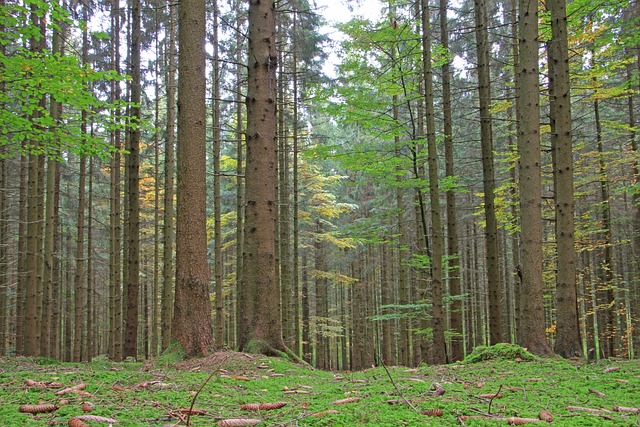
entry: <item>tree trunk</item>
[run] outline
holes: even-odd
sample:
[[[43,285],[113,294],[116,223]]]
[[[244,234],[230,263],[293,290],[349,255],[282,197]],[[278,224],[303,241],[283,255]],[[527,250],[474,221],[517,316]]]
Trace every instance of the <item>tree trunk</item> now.
[[[549,52],[551,125],[552,133],[552,147],[555,151],[555,181],[557,264],[556,303],[556,340],[554,348],[555,353],[567,358],[582,355],[578,311],[574,225],[574,196],[571,104],[566,6],[566,0],[551,0],[546,3],[551,13],[552,40]]]
[[[205,0],[183,0],[179,5],[179,53],[177,189],[176,258],[176,277],[174,314],[172,328],[172,336],[182,347],[188,357],[208,354],[214,344],[210,307],[208,275],[206,221],[206,141],[205,28]]]
[[[140,158],[140,145],[141,131],[138,125],[129,130],[128,152],[127,184],[128,217],[126,237],[128,244],[128,252],[126,258],[126,310],[124,356],[137,358],[138,313],[139,309],[140,265],[140,195],[139,180]],[[140,0],[130,0],[131,14],[131,26],[130,65],[131,87],[130,100],[132,104],[130,111],[131,120],[135,123],[139,123],[141,118],[141,9]]]
[[[452,362],[464,359],[462,329],[462,302],[460,298],[460,256],[458,246],[458,241],[456,197],[456,192],[451,189],[446,191],[447,233],[447,252],[449,292],[450,297],[454,298],[450,306],[450,322],[451,342],[448,357]],[[443,131],[445,155],[445,176],[455,178],[454,163],[453,124],[451,102],[451,65],[449,60],[442,63],[442,80],[443,102],[442,106],[443,112]],[[440,31],[442,48],[447,52],[449,51],[448,13],[448,0],[440,0]]]
[[[315,269],[314,273],[315,277],[316,325],[316,335],[315,339],[316,345],[316,362],[315,367],[325,370],[330,369],[329,360],[329,350],[328,339],[326,335],[326,329],[330,324],[329,319],[328,300],[329,296],[328,291],[328,281],[326,275],[327,266],[326,257],[325,244],[322,238],[322,225],[318,219],[315,225],[315,237],[314,241],[315,257]]]
[[[289,133],[288,124],[285,120],[287,115],[287,93],[286,88],[290,83],[283,78],[278,80],[277,140],[278,144],[278,181],[277,185],[278,199],[277,224],[278,271],[282,300],[282,313],[283,335],[285,343],[291,349],[295,348],[293,313],[294,308],[293,299],[291,259],[291,228],[290,223],[291,213],[290,204],[289,141]],[[282,27],[288,25],[284,14],[278,14],[278,29],[280,41],[284,46],[286,37]],[[285,53],[282,49],[278,51],[279,59],[279,75],[284,76],[285,64]],[[293,34],[295,30],[297,18],[295,10],[293,13]],[[295,53],[292,53],[293,57],[292,62],[295,70]],[[294,71],[292,77],[297,80]],[[295,8],[295,3],[290,6]],[[293,49],[295,52],[295,40]],[[291,84],[297,84],[296,80]]]
[[[110,232],[109,241],[109,347],[109,356],[112,360],[119,361],[123,359],[122,332],[122,292],[121,287],[122,283],[121,238],[122,229],[121,222],[120,180],[121,158],[119,151],[121,147],[121,133],[117,127],[121,110],[116,108],[114,122],[116,129],[111,133],[112,141],[115,151],[110,163],[110,201],[109,228]],[[112,0],[111,7],[111,31],[113,35],[113,42],[111,52],[112,69],[120,75],[120,7],[119,0]],[[121,97],[120,84],[113,82],[111,88],[111,96],[114,103],[119,102]]]
[[[246,68],[243,63],[244,53],[242,48],[243,42],[242,34],[236,31],[236,38],[237,52],[235,73],[236,115],[236,129],[235,133],[236,141],[236,234],[236,297],[235,330],[236,334],[234,342],[237,346],[239,329],[239,320],[241,316],[241,309],[240,300],[243,264],[244,230],[243,224],[244,214],[244,173],[243,144],[245,135],[243,131],[242,125],[244,121],[243,114],[243,81]],[[238,14],[236,21],[237,28],[241,28],[243,23],[241,16],[243,14]],[[235,8],[240,8],[239,1]]]
[[[243,276],[239,292],[240,311],[238,345],[241,350],[258,353],[275,354],[287,350],[282,339],[280,292],[276,276],[275,218],[276,212],[276,90],[277,56],[276,52],[275,1],[251,0],[249,7],[249,38],[247,106],[247,142],[244,239]]]
[[[74,313],[74,330],[73,353],[73,362],[79,362],[83,360],[84,341],[83,337],[86,332],[86,296],[85,253],[85,225],[86,191],[85,187],[86,177],[86,156],[80,156],[79,161],[78,202],[77,217],[76,250],[75,257],[76,265],[74,281],[75,296]],[[82,128],[82,132],[86,133],[86,124],[83,120]]]
[[[43,156],[33,151],[29,155],[27,201],[26,252],[26,261],[25,265],[26,275],[25,300],[24,355],[29,356],[40,356],[39,302],[41,302],[42,283],[38,274],[41,262],[42,248],[38,246],[41,241],[39,215],[42,200],[40,184],[44,171]],[[30,39],[30,47],[32,52],[38,54],[46,48],[45,38],[45,19],[39,16],[39,8],[34,3],[31,7],[31,23],[39,32]],[[43,109],[46,105],[46,100],[43,96],[39,101],[39,107]],[[38,119],[41,113],[36,109],[33,113],[33,119]],[[32,144],[37,148],[38,142],[33,140]]]
[[[519,107],[517,112],[519,125],[518,142],[520,158],[519,165],[520,178],[519,185],[520,193],[521,245],[522,279],[519,343],[533,353],[541,356],[550,354],[551,350],[546,340],[544,316],[542,261],[541,169],[539,89],[538,52],[538,2],[519,0],[519,51],[520,65],[518,69],[520,86],[519,91]]]
[[[173,252],[175,240],[174,220],[175,172],[175,131],[176,109],[176,89],[175,84],[176,62],[176,30],[177,8],[172,5],[171,0],[167,0],[167,7],[169,11],[168,44],[167,75],[166,80],[167,90],[166,94],[167,100],[167,115],[165,152],[164,165],[165,169],[164,184],[164,196],[163,205],[164,209],[163,224],[163,234],[164,238],[163,249],[163,274],[161,313],[161,327],[162,341],[161,346],[163,351],[169,347],[172,335],[171,326],[175,274],[173,256]]]
[[[493,151],[493,137],[491,106],[490,47],[488,29],[487,5],[485,0],[476,0],[474,9],[476,26],[475,31],[477,51],[477,63],[480,115],[483,179],[485,226],[485,249],[487,276],[490,345],[494,345],[502,341],[501,308],[501,286],[499,266],[499,253],[497,223],[494,199],[495,185]]]
[[[600,350],[599,354],[605,358],[614,356],[616,332],[615,315],[615,299],[614,292],[615,280],[612,245],[613,241],[611,227],[610,194],[607,176],[607,169],[604,154],[599,104],[597,97],[594,97],[593,105],[595,120],[597,147],[599,158],[598,163],[601,204],[602,229],[600,238],[602,249],[602,259],[598,268],[599,282],[596,291],[598,325],[599,329],[598,333]]]
[[[218,1],[214,0],[213,5],[213,30],[211,43],[213,47],[212,71],[213,89],[212,118],[214,183],[213,193],[214,203],[214,268],[215,290],[215,311],[216,315],[215,340],[219,348],[224,347],[224,300],[223,285],[222,232],[221,220],[222,212],[222,201],[220,191],[222,177],[220,166],[222,138],[222,133],[220,125],[220,65],[218,31],[219,33],[219,16]]]
[[[432,319],[431,323],[433,334],[433,346],[432,361],[436,364],[443,364],[447,362],[447,355],[444,334],[443,303],[443,283],[442,264],[444,244],[442,233],[438,178],[438,168],[434,112],[433,75],[431,64],[430,16],[428,0],[422,0],[422,50],[425,87],[425,100],[428,155],[432,231],[431,284]]]

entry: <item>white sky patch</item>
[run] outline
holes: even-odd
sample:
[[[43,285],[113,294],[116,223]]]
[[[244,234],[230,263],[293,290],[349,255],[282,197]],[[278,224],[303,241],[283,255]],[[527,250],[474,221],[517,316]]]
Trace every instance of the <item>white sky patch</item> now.
[[[335,67],[339,62],[338,54],[335,50],[339,48],[340,41],[344,40],[344,36],[339,30],[335,28],[336,24],[348,22],[352,18],[359,17],[374,20],[380,17],[381,9],[381,2],[370,0],[353,1],[355,0],[316,0],[315,2],[318,7],[318,13],[326,19],[327,25],[320,28],[320,32],[329,38],[334,46],[329,55],[323,67],[323,71],[328,77],[336,77]]]

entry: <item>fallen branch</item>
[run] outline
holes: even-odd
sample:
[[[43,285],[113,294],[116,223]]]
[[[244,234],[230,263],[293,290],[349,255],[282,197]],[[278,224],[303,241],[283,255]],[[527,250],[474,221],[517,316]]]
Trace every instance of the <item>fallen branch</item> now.
[[[379,360],[396,391],[405,403],[410,407],[411,407],[414,412],[419,413],[419,410],[408,401],[404,396],[397,386],[384,362],[381,357],[378,357]]]
[[[218,368],[224,364],[228,360],[229,356],[225,356],[219,364],[217,368],[213,370],[211,374],[207,378],[195,394],[191,402],[187,415],[186,422],[186,426],[190,426],[190,419],[196,399],[201,392],[214,375],[218,372]]]
[[[502,385],[500,385],[500,386],[497,393],[494,394],[491,398],[489,402],[488,413],[491,414],[491,408],[493,400],[498,397],[498,398],[503,396],[501,394],[500,392],[502,388]]]
[[[58,396],[62,396],[69,393],[77,393],[85,389],[86,387],[86,383],[82,382],[78,384],[77,385],[60,390],[55,393]]]
[[[640,414],[640,408],[638,407],[628,407],[618,406],[614,406],[613,409],[613,411],[622,412],[632,413],[636,414]]]
[[[567,406],[567,410],[570,411],[584,412],[596,414],[610,414],[613,412],[605,409],[590,408],[574,406]]]

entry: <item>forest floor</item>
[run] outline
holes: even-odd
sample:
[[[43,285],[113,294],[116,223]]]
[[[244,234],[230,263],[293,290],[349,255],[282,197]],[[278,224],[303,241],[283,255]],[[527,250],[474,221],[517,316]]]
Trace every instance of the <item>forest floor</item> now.
[[[522,357],[491,352],[490,348],[483,356],[446,366],[424,366],[414,369],[391,366],[374,367],[360,372],[323,372],[280,359],[232,352],[219,352],[206,358],[178,362],[168,357],[161,357],[145,364],[132,362],[114,363],[104,359],[82,364],[65,363],[43,358],[0,358],[0,426],[7,426],[131,426],[239,426],[254,425],[277,426],[484,426],[544,424],[539,418],[552,417],[552,424],[560,426],[640,426],[640,361],[613,359],[592,363],[554,358],[530,360],[525,351]]]

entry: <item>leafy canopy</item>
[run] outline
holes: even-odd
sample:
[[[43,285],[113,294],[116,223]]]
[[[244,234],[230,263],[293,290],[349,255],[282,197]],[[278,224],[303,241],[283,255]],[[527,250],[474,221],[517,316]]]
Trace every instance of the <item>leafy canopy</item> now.
[[[0,156],[10,157],[32,153],[60,157],[67,150],[78,154],[107,156],[113,149],[99,133],[122,126],[120,118],[114,117],[119,105],[98,98],[90,88],[97,82],[114,81],[123,79],[114,71],[96,71],[86,64],[81,64],[77,57],[54,54],[45,42],[40,52],[27,46],[42,41],[42,30],[32,23],[31,14],[37,16],[57,31],[63,28],[80,28],[82,23],[72,20],[64,9],[55,4],[40,0],[27,0],[20,4],[10,2],[0,7],[0,107],[0,145],[4,148]],[[93,135],[81,132],[79,124],[81,111],[85,113],[86,121],[101,124]],[[59,120],[55,119],[48,104],[53,101],[64,104],[64,111]]]

